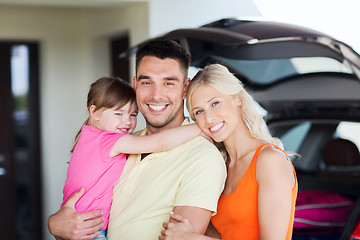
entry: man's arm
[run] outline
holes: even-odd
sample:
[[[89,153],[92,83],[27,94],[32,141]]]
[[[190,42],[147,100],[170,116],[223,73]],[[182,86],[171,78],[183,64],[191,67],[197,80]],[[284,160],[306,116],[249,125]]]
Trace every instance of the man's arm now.
[[[194,229],[196,233],[204,234],[209,224],[211,216],[212,216],[212,212],[208,210],[202,208],[189,206],[175,206],[173,210],[174,213],[180,215],[189,220]],[[170,219],[170,222],[176,222],[176,220]]]
[[[99,231],[102,227],[104,219],[102,216],[102,211],[95,211],[80,213],[76,212],[75,205],[78,200],[84,193],[84,187],[79,191],[74,193],[69,199],[62,207],[59,211],[49,217],[48,222],[48,227],[50,232],[57,240],[80,239],[85,240],[95,238],[99,233]]]
[[[187,157],[184,155],[188,160],[192,162],[191,166],[184,173],[173,211],[175,214],[187,219],[193,227],[195,232],[203,235],[206,231],[212,215],[216,210],[217,202],[223,189],[226,177],[226,167],[223,159],[217,149],[208,142],[204,143],[202,139],[198,146],[193,146],[189,149]],[[177,221],[172,219],[169,221]]]
[[[188,219],[174,213],[170,213],[170,222],[166,222],[163,224],[164,230],[161,231],[161,235],[157,238],[160,240],[175,240],[173,239],[180,240],[216,240],[221,239],[221,236],[212,225],[211,221],[206,232],[211,234],[205,236],[201,233],[196,232],[196,231]]]

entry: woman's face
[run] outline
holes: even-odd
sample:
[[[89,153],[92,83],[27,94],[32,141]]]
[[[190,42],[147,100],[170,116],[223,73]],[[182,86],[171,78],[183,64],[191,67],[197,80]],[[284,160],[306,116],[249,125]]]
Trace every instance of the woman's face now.
[[[241,101],[239,96],[231,96],[223,93],[219,91],[212,87],[205,85],[201,85],[193,94],[191,100],[192,112],[200,128],[204,133],[212,138],[217,142],[221,142],[226,140],[234,131],[240,120],[240,111]]]

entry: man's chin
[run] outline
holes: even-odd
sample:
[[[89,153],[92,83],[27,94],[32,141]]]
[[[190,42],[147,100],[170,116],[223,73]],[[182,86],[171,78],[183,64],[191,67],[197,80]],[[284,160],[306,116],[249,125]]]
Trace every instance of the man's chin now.
[[[154,121],[150,121],[152,122],[147,121],[147,125],[154,128],[161,128],[167,125],[168,123],[169,122],[160,121],[162,122],[158,121],[160,122]]]

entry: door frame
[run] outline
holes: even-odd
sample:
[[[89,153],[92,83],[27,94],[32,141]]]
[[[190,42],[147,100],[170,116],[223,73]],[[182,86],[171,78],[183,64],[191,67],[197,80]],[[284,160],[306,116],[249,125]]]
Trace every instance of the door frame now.
[[[31,184],[29,184],[29,189],[26,189],[28,196],[28,201],[25,205],[27,211],[31,217],[30,229],[31,235],[29,239],[42,239],[42,206],[41,165],[40,112],[39,105],[40,101],[39,66],[39,52],[40,48],[39,43],[35,41],[5,40],[0,40],[1,49],[0,54],[3,55],[3,60],[0,74],[5,76],[0,86],[6,86],[5,94],[6,100],[5,104],[7,113],[9,117],[6,129],[10,137],[7,144],[9,145],[7,150],[11,156],[8,157],[9,178],[11,189],[9,191],[10,203],[9,209],[11,217],[7,216],[7,222],[0,228],[7,227],[6,232],[13,231],[9,237],[2,236],[8,239],[16,238],[17,231],[17,227],[20,223],[19,218],[19,209],[17,208],[19,201],[24,199],[19,198],[19,191],[16,180],[16,174],[21,174],[16,172],[15,155],[15,126],[13,118],[14,106],[14,100],[11,88],[11,50],[13,46],[20,45],[26,45],[28,49],[29,74],[28,105],[28,126],[25,131],[28,147],[28,158],[30,162],[30,168],[25,170],[29,171]]]

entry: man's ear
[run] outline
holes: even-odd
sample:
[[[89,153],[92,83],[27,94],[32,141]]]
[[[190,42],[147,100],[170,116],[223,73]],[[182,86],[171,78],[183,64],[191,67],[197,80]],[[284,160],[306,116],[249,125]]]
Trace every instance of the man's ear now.
[[[137,79],[135,75],[132,80],[132,85],[135,91],[136,91],[136,84],[137,80],[136,82]]]
[[[187,96],[187,93],[190,82],[190,78],[186,78],[184,81],[184,87],[183,98],[184,100]]]

